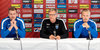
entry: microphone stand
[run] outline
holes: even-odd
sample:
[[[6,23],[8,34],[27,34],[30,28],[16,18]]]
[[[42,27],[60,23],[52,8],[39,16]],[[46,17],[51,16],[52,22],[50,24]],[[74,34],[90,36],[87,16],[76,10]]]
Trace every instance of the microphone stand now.
[[[86,39],[89,40],[93,40],[93,38],[91,36],[90,30],[89,32],[88,30],[89,38]]]
[[[55,37],[56,43],[56,50],[58,50],[58,40],[56,38],[56,30],[53,31]]]
[[[16,29],[15,34],[16,32],[16,38],[15,36],[14,40],[20,40],[20,38],[18,36],[18,31]]]

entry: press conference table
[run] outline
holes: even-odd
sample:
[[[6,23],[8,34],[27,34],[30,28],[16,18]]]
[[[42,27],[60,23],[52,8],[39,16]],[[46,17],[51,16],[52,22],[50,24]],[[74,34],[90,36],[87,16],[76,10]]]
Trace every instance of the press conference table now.
[[[100,38],[95,39],[91,40],[88,40],[84,38],[70,38],[58,40],[53,40],[38,38],[22,38],[19,40],[13,40],[13,38],[0,38],[0,50],[89,50],[87,49],[92,50],[100,50]]]

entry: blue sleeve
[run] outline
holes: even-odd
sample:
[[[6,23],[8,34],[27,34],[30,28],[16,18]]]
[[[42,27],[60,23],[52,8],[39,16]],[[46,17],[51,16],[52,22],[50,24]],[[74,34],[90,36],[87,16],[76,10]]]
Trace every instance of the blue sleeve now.
[[[93,25],[91,28],[91,25],[88,29],[90,32],[93,38],[97,38],[98,36],[97,28],[96,23],[91,24]]]
[[[20,25],[20,26],[17,30],[20,37],[23,38],[25,37],[26,32],[25,31],[25,27],[24,20],[21,20]]]
[[[3,20],[2,19],[1,26],[1,36],[2,38],[6,38],[6,36],[11,32],[5,27],[7,27],[6,24],[7,23]]]
[[[79,37],[82,31],[83,27],[82,25],[78,26],[78,23],[74,23],[74,37],[77,38]]]

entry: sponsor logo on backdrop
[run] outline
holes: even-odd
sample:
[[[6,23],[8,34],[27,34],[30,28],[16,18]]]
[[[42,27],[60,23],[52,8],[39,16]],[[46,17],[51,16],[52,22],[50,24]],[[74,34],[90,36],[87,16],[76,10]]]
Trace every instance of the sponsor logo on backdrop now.
[[[73,23],[78,19],[68,19],[68,23]]]
[[[91,17],[100,17],[100,14],[92,14]]]
[[[100,28],[98,28],[97,31],[100,32]]]
[[[66,5],[57,5],[57,8],[66,8]]]
[[[32,0],[23,0],[23,3],[32,3]]]
[[[66,13],[66,9],[58,9],[58,13]]]
[[[32,17],[32,14],[23,14],[22,17]]]
[[[43,18],[43,14],[34,14],[34,18]]]
[[[30,4],[23,4],[23,8],[32,8],[32,5]]]
[[[91,9],[91,13],[100,13],[100,9]]]
[[[20,13],[21,12],[20,9],[17,9],[17,13]]]
[[[55,0],[46,0],[46,3],[55,3]]]
[[[83,4],[87,4],[91,1],[87,0],[80,0],[80,3]]]
[[[22,3],[20,1],[22,0],[11,0],[11,3]]]
[[[25,31],[28,32],[32,32],[32,28],[26,28]]]
[[[47,12],[51,9],[46,9],[46,13],[49,13]]]
[[[34,13],[43,13],[43,9],[34,9]]]
[[[32,9],[22,9],[22,13],[32,13]]]
[[[36,5],[35,3],[34,8],[43,8],[43,5],[37,4]]]
[[[91,3],[100,3],[100,0],[91,0]]]
[[[95,23],[97,24],[97,28],[100,28],[100,23]]]
[[[32,23],[25,23],[25,27],[32,27]]]
[[[21,5],[19,4],[11,4],[11,7],[20,8],[21,8]]]
[[[68,27],[73,28],[73,25],[75,24],[71,23],[68,23]]]
[[[100,5],[91,5],[91,8],[100,8]]]
[[[78,4],[78,0],[68,0],[68,3],[71,4]]]
[[[68,12],[71,13],[77,13],[77,9],[69,9]]]
[[[58,17],[56,18],[63,19],[61,18],[66,18],[66,14],[58,14]]]
[[[24,19],[24,22],[32,22],[32,19]]]
[[[49,18],[49,14],[46,14],[46,18]]]
[[[89,8],[89,5],[85,5],[81,4],[80,7],[81,8]]]
[[[91,19],[96,22],[100,22],[100,19]]]
[[[68,5],[68,8],[78,8],[78,5]]]
[[[41,24],[39,23],[34,23],[34,27],[41,27]]]
[[[78,18],[78,14],[68,14],[68,18]]]
[[[34,22],[42,22],[43,19],[34,19]]]
[[[46,4],[46,8],[55,8],[55,4]]]
[[[57,0],[57,3],[60,4],[66,4],[66,0]]]
[[[34,0],[35,5],[36,4],[40,4],[38,3],[43,4],[43,0]]]
[[[40,32],[40,28],[34,28],[34,32]]]
[[[81,15],[81,13],[79,17],[82,18]]]

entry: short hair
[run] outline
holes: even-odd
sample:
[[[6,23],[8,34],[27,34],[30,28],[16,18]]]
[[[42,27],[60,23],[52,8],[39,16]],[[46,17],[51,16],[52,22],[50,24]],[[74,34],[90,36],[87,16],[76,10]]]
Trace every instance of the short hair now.
[[[81,13],[82,14],[84,12],[89,12],[90,14],[90,10],[88,9],[83,9]]]
[[[13,11],[16,10],[17,12],[17,8],[13,7],[11,7],[7,10],[11,11],[9,10]]]
[[[57,13],[58,13],[58,10],[54,8],[53,8],[49,10],[49,12],[54,11]]]

